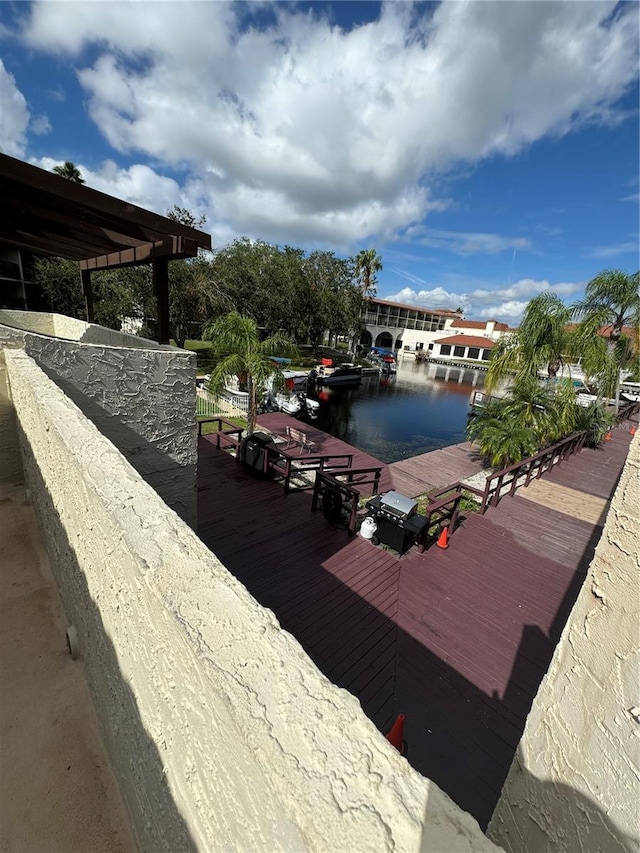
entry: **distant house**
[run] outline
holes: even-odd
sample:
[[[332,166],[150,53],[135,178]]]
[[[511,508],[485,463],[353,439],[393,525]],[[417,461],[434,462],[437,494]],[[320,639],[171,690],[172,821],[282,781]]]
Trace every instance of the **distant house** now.
[[[458,359],[457,358],[488,361],[495,342],[487,337],[474,336],[463,334],[456,334],[444,338],[440,338],[434,342],[431,354],[435,357]]]

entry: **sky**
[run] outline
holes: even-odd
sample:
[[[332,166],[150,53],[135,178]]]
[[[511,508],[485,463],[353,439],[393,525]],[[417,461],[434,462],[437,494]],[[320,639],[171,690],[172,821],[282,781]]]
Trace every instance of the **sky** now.
[[[639,4],[574,0],[446,0],[440,3],[387,2],[284,3],[244,2],[114,2],[10,2],[0,2],[0,151],[50,170],[62,161],[73,160],[90,186],[163,214],[176,204],[204,217],[215,248],[243,236],[279,244],[332,251],[342,258],[373,247],[383,260],[377,283],[378,297],[433,308],[462,308],[469,319],[493,318],[516,326],[530,297],[549,289],[569,303],[579,299],[588,280],[607,267],[633,272],[639,268]]]

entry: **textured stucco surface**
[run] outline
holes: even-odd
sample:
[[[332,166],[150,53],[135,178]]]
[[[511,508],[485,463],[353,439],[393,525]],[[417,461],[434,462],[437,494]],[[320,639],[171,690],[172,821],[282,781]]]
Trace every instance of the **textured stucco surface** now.
[[[195,402],[196,357],[193,353],[171,347],[145,348],[88,343],[27,332],[0,324],[0,346],[23,348],[121,452],[160,495],[188,524],[195,526],[197,511],[196,481],[197,437]],[[33,312],[0,312],[0,320],[3,314],[29,315],[34,318],[56,317],[56,327],[66,321],[89,329],[95,339],[104,332],[107,338],[114,337],[126,342],[136,341],[135,337],[116,333],[57,315],[40,315]]]
[[[82,655],[111,756],[141,849],[151,851],[419,851],[488,851],[497,849],[447,796],[411,768],[366,719],[356,699],[328,682],[299,646],[229,573],[176,514],[169,510],[119,453],[23,352],[7,353],[12,391],[23,439],[25,472],[69,619],[78,627]]]
[[[10,396],[4,352],[0,346],[0,484],[19,484],[23,479],[14,409]]]
[[[640,850],[640,724],[629,711],[640,703],[640,432],[631,443],[630,452],[586,580],[562,636],[528,718],[521,743],[489,828],[489,835],[507,850],[519,853],[629,853]]]
[[[113,346],[121,346],[131,348],[160,349],[171,349],[167,346],[159,344],[152,340],[120,332],[55,313],[10,310],[4,309],[0,311],[0,324],[51,337]]]

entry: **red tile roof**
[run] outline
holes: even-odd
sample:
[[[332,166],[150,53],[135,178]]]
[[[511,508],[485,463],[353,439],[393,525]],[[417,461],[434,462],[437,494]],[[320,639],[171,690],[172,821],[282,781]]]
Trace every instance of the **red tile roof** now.
[[[488,338],[461,334],[457,334],[449,337],[437,339],[434,343],[437,344],[452,344],[460,346],[487,348],[491,348],[494,346],[495,342]]]
[[[495,323],[495,330],[502,331],[508,331],[508,325],[504,323],[499,323],[494,320],[480,321],[457,319],[452,324],[452,328],[482,329],[486,329],[487,324],[492,322]]]
[[[413,304],[399,303],[375,297],[370,297],[368,301],[373,303],[411,310],[416,310],[421,312],[449,316],[458,316],[456,312],[450,309],[434,308],[429,308],[422,306]]]

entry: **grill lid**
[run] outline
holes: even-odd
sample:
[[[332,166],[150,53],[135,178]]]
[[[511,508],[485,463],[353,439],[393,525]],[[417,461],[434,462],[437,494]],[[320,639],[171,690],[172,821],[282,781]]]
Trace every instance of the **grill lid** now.
[[[381,507],[399,517],[404,518],[410,517],[417,509],[418,503],[414,498],[408,497],[396,491],[390,491],[381,496],[380,503]]]

